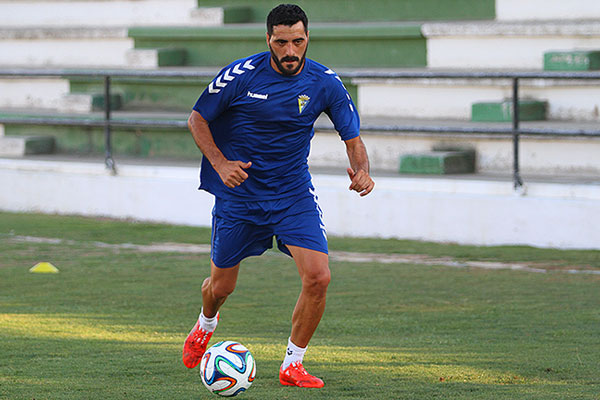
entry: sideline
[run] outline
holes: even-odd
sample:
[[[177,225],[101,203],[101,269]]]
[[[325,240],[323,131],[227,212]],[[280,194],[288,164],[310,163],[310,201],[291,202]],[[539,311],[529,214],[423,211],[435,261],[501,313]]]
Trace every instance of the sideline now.
[[[583,274],[600,275],[600,270],[567,269],[553,268],[549,265],[538,263],[510,263],[483,261],[463,261],[447,257],[438,258],[420,254],[361,253],[357,252],[329,251],[329,256],[331,261],[351,262],[355,263],[374,262],[385,264],[412,264],[434,266],[442,266],[460,268],[475,268],[491,270],[509,270],[539,273],[559,272],[573,274]],[[11,235],[3,235],[8,242],[50,244],[59,245],[76,245],[87,244],[94,247],[118,250],[132,250],[147,253],[160,253],[209,254],[211,249],[208,244],[156,243],[145,245],[127,243],[113,244],[94,241],[90,242],[51,238]],[[266,255],[279,255],[275,252],[267,252]],[[539,268],[545,266],[549,268]]]

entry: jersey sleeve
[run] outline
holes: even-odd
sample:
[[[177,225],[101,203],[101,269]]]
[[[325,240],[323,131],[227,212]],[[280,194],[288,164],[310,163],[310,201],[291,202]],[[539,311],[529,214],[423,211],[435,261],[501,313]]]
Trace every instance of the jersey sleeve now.
[[[196,102],[193,109],[201,114],[206,121],[211,122],[214,120],[229,107],[237,95],[240,79],[234,79],[238,76],[231,71],[236,68],[233,64],[224,68],[219,73],[206,88]]]
[[[360,132],[360,118],[352,99],[339,77],[329,69],[327,73],[331,72],[331,79],[329,85],[329,105],[326,109],[325,112],[333,123],[342,140],[348,140],[359,136]]]

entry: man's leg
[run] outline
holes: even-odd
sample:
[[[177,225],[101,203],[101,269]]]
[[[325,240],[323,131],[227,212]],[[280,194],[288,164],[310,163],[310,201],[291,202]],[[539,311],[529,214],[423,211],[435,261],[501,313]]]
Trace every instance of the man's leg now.
[[[216,327],[218,320],[218,310],[235,288],[239,269],[239,263],[233,267],[229,268],[218,268],[211,259],[211,276],[205,279],[202,286],[203,307],[200,315],[196,323],[189,334],[184,344],[183,353],[183,362],[189,368],[193,368],[198,365],[206,350],[209,341]]]
[[[295,246],[287,246],[295,261],[302,281],[302,289],[292,316],[292,332],[289,341],[285,359],[280,369],[280,383],[284,385],[319,388],[325,386],[322,380],[307,373],[302,365],[302,361],[306,348],[320,321],[325,309],[327,287],[330,281],[330,272],[328,264],[328,254]]]
[[[302,283],[302,289],[292,316],[292,328],[291,339],[294,344],[299,347],[306,347],[317,328],[325,309],[327,287],[330,281],[330,272],[328,264],[328,255],[324,253],[299,247],[288,245],[298,269]]]
[[[211,259],[211,276],[205,279],[202,285],[203,311],[204,316],[209,318],[215,317],[220,307],[234,290],[236,285],[240,263],[230,268],[218,268]]]

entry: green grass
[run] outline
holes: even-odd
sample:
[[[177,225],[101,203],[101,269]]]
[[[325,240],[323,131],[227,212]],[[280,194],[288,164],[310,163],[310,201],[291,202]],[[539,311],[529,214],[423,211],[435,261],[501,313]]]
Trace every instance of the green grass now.
[[[171,242],[197,244],[210,243],[210,229],[203,228],[134,222],[117,221],[109,219],[81,218],[83,217],[36,214],[0,213],[0,234],[26,235],[73,240],[98,241],[109,243],[126,243],[147,244],[155,242]],[[529,261],[600,269],[600,250],[568,250],[542,249],[526,246],[496,246],[492,247],[470,246],[389,239],[362,239],[342,237],[329,237],[329,250],[338,250],[362,252],[409,254],[425,254],[435,257],[450,257],[466,260],[489,260],[507,262]]]
[[[271,255],[247,259],[242,265],[238,287],[222,309],[222,318],[213,340],[237,339],[252,351],[257,361],[257,380],[242,399],[599,399],[600,387],[600,347],[597,340],[600,323],[599,275],[543,274],[499,270],[459,269],[436,266],[331,262],[332,278],[326,313],[304,360],[308,370],[325,379],[325,389],[311,390],[280,387],[276,374],[289,336],[289,318],[299,290],[299,278],[290,258]],[[209,239],[205,229],[65,217],[0,213],[0,399],[215,399],[203,388],[196,370],[187,370],[180,361],[181,346],[200,308],[199,287],[208,271],[208,256],[170,253],[144,253],[133,250],[96,247],[93,242],[128,243],[174,242],[203,243]],[[401,252],[519,260],[522,256],[537,262],[565,261],[575,265],[597,265],[598,252],[566,252],[528,248],[480,248],[398,241],[332,239],[332,245],[341,250]],[[13,240],[15,235],[51,237],[73,240],[57,244],[27,243]],[[27,273],[37,261],[50,261],[61,270],[57,275]]]

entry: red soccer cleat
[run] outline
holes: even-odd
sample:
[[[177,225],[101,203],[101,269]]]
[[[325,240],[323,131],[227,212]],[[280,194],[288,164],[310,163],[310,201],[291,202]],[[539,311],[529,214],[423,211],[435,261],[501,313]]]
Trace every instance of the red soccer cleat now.
[[[321,379],[311,375],[306,371],[300,362],[295,362],[291,364],[284,370],[280,368],[279,376],[280,384],[288,386],[293,386],[309,388],[321,388],[325,385]]]
[[[200,322],[197,321],[187,338],[184,344],[183,351],[183,362],[186,367],[193,368],[199,364],[205,352],[213,333],[200,328]],[[219,313],[217,313],[217,322],[219,318]]]

